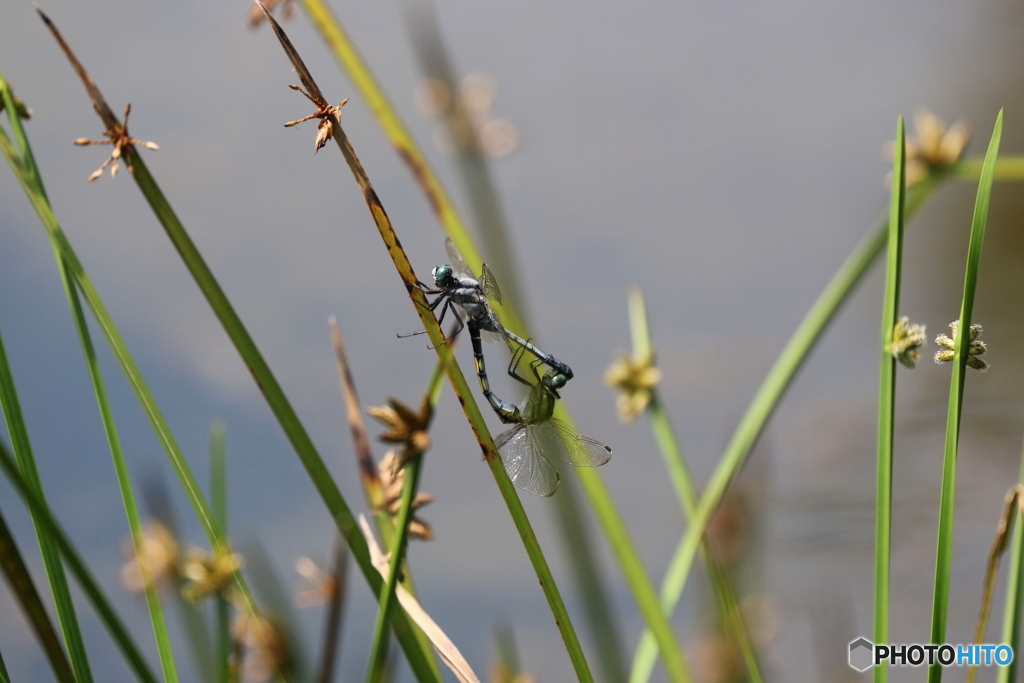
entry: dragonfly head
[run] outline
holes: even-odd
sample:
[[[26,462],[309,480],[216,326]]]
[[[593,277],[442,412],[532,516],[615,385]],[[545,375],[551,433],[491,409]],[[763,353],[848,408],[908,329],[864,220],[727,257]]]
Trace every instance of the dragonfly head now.
[[[551,369],[541,379],[542,384],[558,397],[557,390],[563,388],[572,376],[571,371],[568,376],[563,372],[557,369]]]
[[[452,283],[454,276],[452,267],[447,264],[443,264],[433,267],[432,274],[435,284],[435,286],[442,289],[447,287]]]

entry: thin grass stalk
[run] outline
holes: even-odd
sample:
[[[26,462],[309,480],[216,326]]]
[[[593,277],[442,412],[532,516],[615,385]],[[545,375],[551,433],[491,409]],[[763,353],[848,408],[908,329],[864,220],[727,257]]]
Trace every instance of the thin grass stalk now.
[[[13,457],[0,442],[0,468],[33,516],[40,520],[62,555],[68,569],[76,579],[82,592],[89,601],[137,678],[144,683],[157,683],[155,677],[127,629],[115,611],[82,559],[45,505],[21,474]]]
[[[688,519],[692,519],[698,505],[698,493],[677,436],[656,389],[652,388],[650,401],[647,411],[651,424],[651,428],[676,492],[683,515]],[[728,577],[718,562],[711,547],[705,539],[702,543],[699,553],[708,573],[725,628],[738,645],[752,683],[759,683],[763,681],[760,665],[739,606],[734,589]],[[653,364],[654,352],[643,291],[638,287],[632,287],[629,292],[629,319],[634,358],[651,358]],[[643,672],[635,670],[631,674],[638,676]]]
[[[947,415],[940,503],[930,641],[934,644],[945,643],[945,638],[952,557],[956,463],[966,365],[971,336],[970,332],[978,274],[994,175],[994,170],[1002,131],[1002,110],[999,111],[979,181],[970,237],[963,295],[959,320],[959,330],[956,336]],[[928,683],[940,683],[944,667],[936,662],[928,670]]]
[[[0,683],[11,683],[8,671],[7,671],[1,652],[0,654]]]
[[[336,540],[332,573],[335,588],[328,605],[325,617],[325,624],[323,630],[323,644],[321,661],[315,681],[319,683],[329,683],[333,680],[335,667],[340,656],[342,620],[345,603],[348,556],[348,550],[344,538],[339,535]]]
[[[211,504],[215,521],[227,538],[228,528],[227,475],[226,466],[225,425],[221,420],[215,420],[211,425],[209,441]],[[228,683],[230,679],[231,640],[230,631],[230,604],[222,593],[218,592],[215,597],[215,641],[214,678],[217,683]]]
[[[56,609],[58,621],[71,664],[76,673],[76,679],[92,681],[91,674],[78,620],[58,551],[39,521],[32,515],[33,524],[50,589]],[[0,404],[14,451],[22,474],[39,497],[45,501],[45,496],[32,451],[26,426],[21,411],[12,373],[6,355],[3,343],[0,338]]]
[[[132,165],[132,174],[144,195],[252,374],[341,532],[345,536],[362,571],[375,592],[383,582],[370,563],[366,544],[345,501],[293,409],[256,346],[133,146],[126,144],[122,154]],[[114,351],[122,365],[176,471],[197,516],[215,551],[229,552],[221,530],[214,522],[206,502],[151,396],[118,336]],[[39,12],[84,83],[97,111],[109,129],[118,130],[121,126],[104,101],[98,90],[51,21]],[[421,649],[404,614],[397,614],[394,626],[412,667],[425,680],[437,680],[434,676],[422,672],[429,658]],[[241,573],[235,572],[235,579],[249,613],[259,613]],[[66,259],[73,254],[59,229],[54,234]],[[103,319],[97,318],[107,335],[117,335],[104,310]],[[89,285],[93,300],[87,291],[83,291],[95,313],[103,307]],[[76,275],[82,286],[84,273],[79,262]],[[57,225],[54,219],[47,229]]]
[[[405,472],[399,509],[395,521],[395,533],[390,549],[388,578],[379,598],[379,605],[367,668],[366,683],[380,683],[385,672],[387,655],[387,625],[396,601],[396,588],[403,565],[414,501],[418,488],[423,456],[423,451],[416,450],[399,459],[406,460],[404,466]],[[451,345],[446,344],[441,347],[442,352],[426,392],[426,409],[431,418],[442,387],[446,367],[453,356]]]
[[[329,328],[338,368],[340,388],[346,407],[346,415],[351,434],[361,482],[368,505],[373,515],[378,534],[384,547],[391,547],[395,534],[395,525],[387,509],[386,497],[376,464],[373,459],[362,416],[362,411],[358,398],[345,351],[343,339],[335,317],[331,316],[329,320]],[[428,637],[416,623],[409,622],[424,652],[432,652],[432,647]],[[411,571],[405,566],[399,583],[415,597],[415,589]],[[428,658],[437,678],[441,677],[440,667],[433,656]]]
[[[698,507],[670,562],[661,586],[661,599],[667,613],[672,613],[679,601],[706,525],[732,479],[742,466],[788,387],[828,325],[861,279],[887,242],[888,216],[862,239],[842,264],[801,322],[773,365],[734,431],[705,489]],[[943,176],[932,173],[906,193],[905,220],[915,214],[935,190]],[[639,668],[645,674],[633,680],[647,681],[653,668],[656,651],[650,633],[644,632],[634,657],[634,672]]]
[[[45,653],[56,678],[61,683],[76,683],[76,679],[61,644],[33,582],[19,550],[1,512],[0,513],[0,569],[6,577],[12,594],[20,604],[27,620],[35,633]]]
[[[1015,519],[1010,548],[1010,563],[1007,575],[1007,589],[1005,598],[1001,642],[1010,646],[1015,654],[1010,664],[997,670],[996,677],[997,683],[1011,683],[1016,680],[1018,646],[1021,640],[1022,613],[1024,613],[1024,554],[1024,524],[1018,514]],[[1023,448],[1018,483],[1024,486],[1024,450]]]
[[[398,576],[403,563],[408,539],[408,523],[411,516],[412,503],[418,487],[423,453],[417,453],[405,464],[405,476],[400,506],[396,520],[396,531],[390,550],[390,559],[389,574],[385,585],[382,589],[365,680],[369,683],[380,683],[384,674],[387,657],[387,624],[396,601],[395,594],[395,586],[399,583]]]
[[[448,366],[447,374],[481,448],[484,458],[494,477],[540,582],[578,678],[588,682],[593,679],[570,619],[524,509],[505,471],[483,418],[458,363],[453,360]],[[430,340],[440,358],[447,350],[441,348],[445,339],[440,327],[429,308],[424,293],[416,286],[418,281],[385,211],[335,114],[327,114],[333,128],[333,136],[345,159],[363,195],[375,224],[406,288],[413,305]],[[265,13],[307,92],[321,102],[326,101],[295,49],[277,22],[264,7]]]
[[[323,0],[299,0],[309,17],[360,93],[400,157],[406,162],[425,195],[445,233],[450,237],[469,266],[478,273],[482,259],[455,206],[412,137],[334,14]],[[600,563],[589,539],[587,522],[580,509],[572,482],[567,479],[555,503],[565,548],[576,577],[602,664],[604,676],[607,680],[623,680],[625,672],[623,646],[603,578],[599,572]],[[592,507],[600,512],[606,539],[628,539],[628,533],[597,472],[577,473]],[[634,570],[642,563],[633,545],[627,542],[614,548],[616,558],[638,603],[655,603],[653,586],[644,572]],[[530,337],[514,303],[510,300],[496,310],[504,327]],[[663,634],[669,630],[655,623],[659,618],[655,609],[641,609],[645,619],[652,620],[651,627]],[[558,418],[573,424],[564,408]]]
[[[175,664],[157,589],[152,581],[145,554],[141,524],[119,438],[90,335],[78,295],[68,268],[57,249],[53,247],[54,255],[82,349],[114,466],[139,568],[143,576],[144,592],[165,681],[177,681]],[[20,148],[20,168],[33,170],[27,175],[27,180],[45,201],[46,193],[29,142],[20,123],[12,120],[11,124]],[[80,681],[90,681],[87,659],[78,660],[85,657],[76,620],[72,635],[77,634],[78,642],[82,650],[80,655],[76,655],[76,648],[69,645],[70,658]],[[57,591],[55,586],[55,600],[58,605],[58,614],[63,628],[65,617],[74,618],[73,605],[62,605],[62,600],[56,599]],[[3,86],[4,102],[9,111],[13,111],[10,90]],[[59,554],[50,541],[50,550],[43,557],[52,554],[51,561],[59,565]],[[68,604],[71,600],[61,566],[60,579]],[[37,474],[28,477],[30,482],[35,477],[39,495],[43,497]],[[6,359],[2,359],[0,366],[6,367]],[[22,464],[22,471],[29,473]]]
[[[377,532],[384,547],[390,547],[394,534],[394,524],[386,509],[385,493],[380,479],[378,467],[374,461],[362,415],[362,411],[346,355],[343,339],[335,317],[329,318],[329,329],[336,358],[341,392],[345,403],[346,413],[361,482],[369,509],[373,512]]]
[[[896,369],[896,359],[891,351],[894,331],[898,314],[901,276],[905,194],[905,159],[906,153],[904,120],[901,115],[898,120],[894,147],[891,198],[888,237],[886,278],[881,329],[878,432],[877,455],[874,618],[873,643],[888,643],[888,621],[891,525],[893,451]],[[887,661],[873,668],[873,683],[885,683],[887,676]]]

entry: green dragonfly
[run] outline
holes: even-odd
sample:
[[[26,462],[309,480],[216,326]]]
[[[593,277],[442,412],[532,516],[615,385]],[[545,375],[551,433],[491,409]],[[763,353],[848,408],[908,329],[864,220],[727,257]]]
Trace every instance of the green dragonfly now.
[[[534,381],[524,378],[517,370],[525,352],[529,347],[525,345],[519,347],[509,367],[509,375],[531,388],[528,395],[520,406],[499,399],[490,389],[483,356],[479,325],[472,317],[465,322],[469,330],[479,379],[483,393],[502,422],[516,425],[495,439],[495,443],[507,474],[515,486],[536,495],[547,497],[554,494],[559,484],[558,472],[551,462],[551,458],[578,467],[594,467],[603,465],[611,459],[612,451],[609,446],[579,434],[568,424],[552,416],[559,397],[558,391],[570,380],[559,368],[560,363],[551,364],[548,357],[538,358],[529,364]],[[542,364],[550,368],[541,376],[539,369]]]

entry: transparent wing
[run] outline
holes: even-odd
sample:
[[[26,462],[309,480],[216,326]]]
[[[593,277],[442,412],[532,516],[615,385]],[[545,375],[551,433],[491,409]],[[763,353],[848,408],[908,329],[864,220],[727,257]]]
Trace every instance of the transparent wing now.
[[[479,283],[482,291],[486,298],[501,303],[502,299],[501,293],[497,284],[497,280],[485,262],[482,266],[482,271]]]
[[[489,327],[481,327],[481,335],[484,340],[491,343],[503,342],[508,346],[509,350],[514,352],[514,348],[510,339],[505,333],[504,329],[494,312],[488,309],[488,315]]]
[[[595,467],[603,465],[610,460],[612,453],[611,448],[604,444],[580,435],[567,424],[557,419],[552,418],[532,425],[533,436],[541,451],[548,456],[577,467]]]
[[[532,437],[533,425],[521,424],[498,436],[495,442],[507,474],[516,487],[539,496],[548,497],[554,494],[559,484],[558,474],[554,467],[538,449],[535,441]]]
[[[450,238],[446,238],[445,243],[446,250],[451,261],[451,265],[456,276],[477,279],[461,256],[454,244]]]

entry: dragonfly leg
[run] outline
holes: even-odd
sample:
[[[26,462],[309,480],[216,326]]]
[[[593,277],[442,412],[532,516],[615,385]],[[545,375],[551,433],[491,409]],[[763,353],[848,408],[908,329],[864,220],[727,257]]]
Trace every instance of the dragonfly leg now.
[[[523,345],[519,345],[515,352],[514,352],[507,372],[510,377],[531,388],[534,386],[525,378],[518,373],[518,367],[524,356],[527,349],[527,347]]]
[[[456,325],[451,333],[438,345],[430,347],[432,350],[454,338],[464,327],[464,322],[462,318],[459,314],[453,303],[448,299],[438,320],[438,326],[442,323],[447,310],[451,310],[456,319]]]

